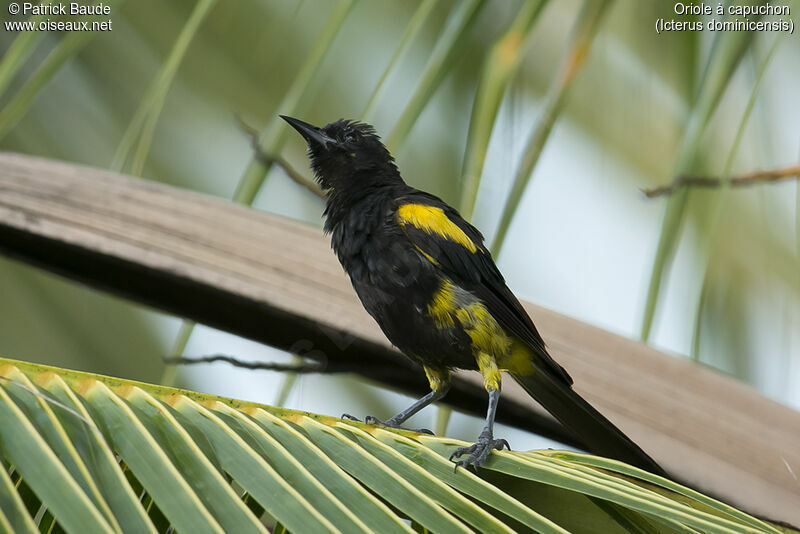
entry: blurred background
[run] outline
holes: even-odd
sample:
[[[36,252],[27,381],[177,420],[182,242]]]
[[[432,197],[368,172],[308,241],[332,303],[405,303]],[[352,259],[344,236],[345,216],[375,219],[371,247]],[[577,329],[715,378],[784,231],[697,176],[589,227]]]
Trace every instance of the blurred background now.
[[[387,141],[407,182],[460,207],[485,234],[512,289],[522,298],[731,375],[777,401],[800,409],[800,190],[795,179],[748,187],[692,189],[648,200],[641,190],[667,184],[681,175],[725,177],[796,166],[800,157],[800,40],[785,32],[656,32],[657,19],[706,22],[715,17],[676,16],[672,2],[632,0],[486,1],[475,0],[369,1],[329,0],[216,2],[212,0],[111,1],[110,32],[0,32],[0,149],[116,170],[251,205],[320,227],[323,202],[273,165],[261,184],[250,143],[235,117],[259,131],[262,146],[310,177],[303,144],[276,116],[281,112],[321,125],[343,117],[369,120]],[[177,350],[191,357],[224,352],[245,360],[288,361],[289,355],[219,331],[171,317],[0,257],[0,352],[1,356],[154,382],[167,382],[212,393],[337,416],[343,412],[389,417],[411,400],[348,376],[300,375],[293,383],[285,374],[238,370],[224,364],[196,366],[165,374],[161,358]],[[447,434],[472,440],[483,420],[454,414]],[[502,428],[516,450],[549,445],[543,439]],[[435,409],[416,416],[410,425],[434,427]],[[2,22],[29,18],[9,15],[9,3],[2,0]]]

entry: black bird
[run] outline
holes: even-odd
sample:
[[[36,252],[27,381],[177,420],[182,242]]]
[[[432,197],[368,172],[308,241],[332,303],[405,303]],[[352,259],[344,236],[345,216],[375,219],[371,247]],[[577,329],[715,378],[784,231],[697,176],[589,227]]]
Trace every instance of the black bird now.
[[[482,466],[493,449],[502,449],[508,442],[493,437],[493,425],[501,388],[501,371],[508,371],[524,389],[579,439],[590,452],[617,459],[661,475],[663,471],[648,455],[573,390],[571,376],[549,355],[535,326],[507,285],[483,243],[482,234],[439,198],[406,185],[391,156],[371,125],[343,119],[320,128],[291,117],[281,116],[306,139],[312,169],[321,188],[326,192],[325,231],[331,234],[332,246],[362,303],[392,343],[406,355],[423,366],[432,391],[405,410],[384,422],[369,416],[366,421],[396,427],[428,405],[446,396],[452,369],[477,369],[482,375],[489,400],[485,427],[473,446],[458,449],[450,458],[466,457],[455,464]]]

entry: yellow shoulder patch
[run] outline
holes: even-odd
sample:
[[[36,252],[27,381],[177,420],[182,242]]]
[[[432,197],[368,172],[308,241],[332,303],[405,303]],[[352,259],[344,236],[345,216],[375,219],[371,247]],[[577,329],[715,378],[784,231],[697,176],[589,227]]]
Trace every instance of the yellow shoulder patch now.
[[[446,239],[456,242],[473,253],[477,252],[477,247],[473,241],[467,236],[465,232],[449,219],[445,214],[441,208],[422,204],[403,204],[398,209],[397,215],[399,224],[404,225],[409,224],[430,234],[437,234]]]

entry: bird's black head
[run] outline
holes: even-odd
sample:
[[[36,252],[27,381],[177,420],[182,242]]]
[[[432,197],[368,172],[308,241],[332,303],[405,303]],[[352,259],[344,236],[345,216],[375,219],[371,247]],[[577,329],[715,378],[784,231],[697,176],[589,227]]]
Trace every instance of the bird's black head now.
[[[280,116],[304,137],[308,145],[308,153],[318,182],[323,189],[342,192],[349,190],[400,182],[400,177],[392,157],[371,125],[355,121],[342,119],[322,127],[317,127],[297,119],[285,116]]]

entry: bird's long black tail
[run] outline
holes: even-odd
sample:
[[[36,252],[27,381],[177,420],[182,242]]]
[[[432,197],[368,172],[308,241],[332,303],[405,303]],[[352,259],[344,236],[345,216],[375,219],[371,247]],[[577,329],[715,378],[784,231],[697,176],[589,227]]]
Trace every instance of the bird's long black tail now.
[[[666,476],[665,471],[636,444],[578,394],[566,383],[545,372],[536,372],[530,375],[512,375],[515,380],[538,402],[574,435],[590,453],[622,461],[661,476]]]

